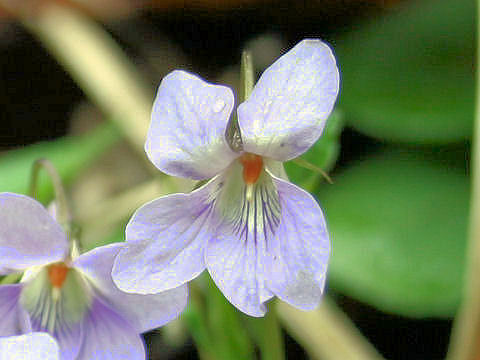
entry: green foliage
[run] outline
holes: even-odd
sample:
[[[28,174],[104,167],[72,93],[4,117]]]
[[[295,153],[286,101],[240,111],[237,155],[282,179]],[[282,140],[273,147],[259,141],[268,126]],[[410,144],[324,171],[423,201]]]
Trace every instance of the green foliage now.
[[[470,0],[426,0],[407,2],[405,9],[395,9],[392,13],[375,18],[366,26],[356,28],[347,35],[333,43],[341,70],[341,92],[339,100],[349,124],[368,135],[387,140],[422,143],[444,143],[470,137],[473,121],[474,99],[474,56],[475,2]]]
[[[31,168],[34,161],[40,158],[45,158],[52,161],[60,175],[65,183],[69,183],[83,170],[97,158],[116,141],[120,138],[118,131],[113,125],[108,123],[99,127],[93,131],[82,136],[72,136],[59,139],[53,141],[40,143],[14,150],[9,151],[0,157],[0,192],[11,192],[27,194],[29,185]],[[53,189],[51,183],[44,174],[41,174],[38,188],[38,198],[42,201],[46,201],[50,200],[53,194]]]
[[[340,146],[339,138],[343,127],[343,118],[340,111],[336,110],[331,115],[327,121],[324,131],[319,139],[301,158],[320,168],[324,171],[329,171],[335,163],[338,157]],[[293,161],[291,161],[284,164],[288,175],[291,181],[298,184],[304,184],[304,186],[314,186],[322,179],[321,175],[309,169],[304,168],[300,166]]]
[[[334,185],[323,187],[319,197],[326,216],[330,231],[333,251],[329,271],[329,286],[385,311],[415,317],[452,316],[459,304],[462,282],[468,213],[469,185],[468,179],[462,171],[431,160],[427,161],[416,153],[407,154],[389,152],[360,162],[336,176]]]

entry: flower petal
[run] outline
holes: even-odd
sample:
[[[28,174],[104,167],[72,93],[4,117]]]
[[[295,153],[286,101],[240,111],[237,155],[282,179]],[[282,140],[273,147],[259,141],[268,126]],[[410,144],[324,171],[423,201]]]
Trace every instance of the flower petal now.
[[[324,288],[330,248],[328,233],[322,211],[311,195],[293,184],[277,178],[273,178],[279,193],[282,215],[280,224],[266,261],[266,265],[268,276],[268,287],[274,294],[284,301],[302,310],[312,310],[318,305]]]
[[[59,347],[53,338],[48,333],[29,333],[24,335],[0,338],[0,360],[55,360],[59,359]]]
[[[139,334],[159,327],[176,318],[182,312],[185,307],[187,302],[188,292],[186,285],[154,295],[146,295],[128,294],[119,290],[112,281],[111,274],[115,257],[124,245],[124,243],[119,243],[97,248],[83,254],[75,260],[74,266],[90,279],[94,285],[98,293],[102,295],[105,301],[128,321]]]
[[[216,230],[211,218],[213,193],[217,191],[219,183],[215,177],[213,180],[189,194],[173,194],[152,201],[139,208],[126,227],[126,246],[120,250],[113,267],[112,276],[116,285],[123,291],[144,294],[153,294],[180,286],[196,277],[205,269],[204,256],[204,248],[208,240]]]
[[[339,75],[335,59],[330,49],[326,44],[319,40],[308,39],[301,42],[280,58],[263,73],[249,98],[238,107],[238,119],[242,137],[244,150],[250,152],[282,161],[287,161],[300,155],[313,145],[321,134],[326,121],[333,108],[339,89]]]
[[[30,330],[30,323],[28,316],[19,303],[19,299],[23,288],[22,284],[11,284],[9,285],[4,285],[0,286],[0,337],[6,336],[19,335]]]
[[[222,220],[215,237],[208,241],[206,256],[207,268],[214,281],[229,301],[240,310],[251,316],[263,316],[266,311],[265,302],[274,296],[265,286],[264,258],[269,250],[269,242],[274,236],[280,220],[280,208],[277,191],[269,174],[263,171],[252,189],[250,196],[242,178],[240,165],[230,167],[225,177],[225,185],[218,197],[216,203],[215,212]]]
[[[229,148],[225,138],[226,127],[234,104],[233,92],[228,87],[210,84],[187,72],[176,70],[167,75],[161,82],[152,110],[152,118],[145,146],[146,153],[154,165],[162,171],[170,175],[184,177],[199,180],[213,177],[226,167],[238,155]]]
[[[30,266],[41,265],[62,259],[68,250],[68,243],[64,232],[59,224],[50,216],[45,208],[38,202],[26,196],[12,193],[0,193],[0,252],[1,256],[0,261],[0,274],[4,274],[25,269]]]
[[[21,295],[20,302],[25,310],[29,313],[33,330],[43,332],[47,332],[54,336],[58,343],[60,348],[61,358],[64,360],[75,360],[82,345],[83,334],[82,323],[87,313],[91,303],[91,293],[88,288],[86,283],[79,273],[73,269],[69,270],[67,277],[61,289],[55,298],[47,273],[47,268],[43,267],[36,275],[32,275],[28,281],[24,285],[24,289]]]
[[[92,306],[83,323],[84,336],[82,348],[76,360],[119,360],[123,359],[128,360],[145,360],[146,356],[145,347],[141,337],[125,319],[98,298],[93,298]]]

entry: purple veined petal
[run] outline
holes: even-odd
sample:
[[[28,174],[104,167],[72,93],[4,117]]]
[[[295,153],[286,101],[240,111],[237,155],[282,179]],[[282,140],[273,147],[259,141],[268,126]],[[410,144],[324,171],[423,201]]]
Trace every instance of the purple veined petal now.
[[[47,332],[55,338],[59,346],[62,360],[76,360],[83,343],[84,331],[81,325],[91,306],[92,298],[92,292],[88,284],[81,274],[73,268],[70,268],[61,289],[53,289],[50,282],[47,267],[42,267],[36,272],[29,275],[28,279],[23,285],[24,287],[20,299],[21,306],[28,312],[33,331]]]
[[[145,346],[139,333],[118,313],[99,298],[95,296],[91,307],[83,322],[83,332],[84,336],[82,348],[76,360],[146,360],[146,354]]]
[[[321,299],[325,282],[330,249],[329,238],[323,214],[317,203],[310,194],[291,183],[274,177],[274,181],[278,190],[282,209],[281,220],[274,241],[272,241],[269,255],[266,259],[266,266],[269,279],[268,287],[277,297],[293,306],[303,310],[312,310],[317,306]]]
[[[200,188],[188,194],[176,194],[165,196],[147,203],[138,209],[128,224],[126,230],[126,242],[125,247],[121,249],[115,260],[112,272],[113,281],[123,291],[141,294],[154,294],[180,286],[196,277],[205,269],[204,254],[204,249],[208,240],[215,232],[216,226],[213,222],[212,216],[213,201],[221,183],[220,177],[216,177]]]
[[[23,288],[23,284],[10,284],[0,286],[0,337],[19,335],[31,330],[31,327],[28,315],[21,306],[19,302],[21,292]]]
[[[217,199],[215,213],[221,220],[215,237],[209,240],[206,253],[207,268],[213,280],[228,300],[241,311],[252,316],[263,316],[266,311],[265,302],[273,297],[273,293],[266,288],[266,279],[264,259],[269,250],[269,243],[273,238],[279,223],[281,209],[279,204],[277,191],[269,174],[263,172],[252,190],[249,201],[247,190],[242,178],[241,167],[237,165],[230,168],[226,178],[224,188]]]
[[[187,304],[188,292],[186,285],[154,295],[144,295],[130,294],[120,291],[112,281],[111,274],[114,260],[119,251],[124,245],[124,243],[117,243],[93,249],[77,258],[73,265],[91,281],[95,288],[97,293],[101,295],[107,303],[129,322],[138,334],[157,328],[176,318],[183,310]]]
[[[330,48],[320,40],[308,39],[302,41],[287,53],[281,57],[263,73],[248,99],[238,107],[238,119],[245,151],[257,154],[281,161],[287,161],[300,155],[313,145],[322,133],[326,121],[333,108],[339,89],[339,74],[335,59]]]
[[[44,264],[60,260],[64,257],[68,250],[68,244],[65,233],[59,224],[50,216],[45,208],[38,202],[26,196],[12,193],[0,193],[0,274],[6,274],[10,272],[20,271],[32,266]]]
[[[28,333],[23,335],[4,338],[0,337],[0,360],[55,360],[59,359],[59,347],[55,340],[48,333],[40,333]]]
[[[167,75],[161,82],[152,110],[151,122],[145,146],[145,150],[151,162],[160,170],[170,175],[189,178],[197,180],[211,178],[227,167],[232,160],[238,156],[229,147],[225,138],[226,127],[234,104],[233,92],[228,87],[211,84],[187,72],[176,70]]]

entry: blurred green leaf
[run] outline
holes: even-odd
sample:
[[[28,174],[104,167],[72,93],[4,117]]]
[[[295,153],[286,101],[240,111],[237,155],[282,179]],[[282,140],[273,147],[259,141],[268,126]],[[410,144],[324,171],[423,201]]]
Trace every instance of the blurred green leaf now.
[[[64,182],[68,184],[83,170],[94,161],[106,150],[120,138],[120,134],[114,125],[107,123],[98,127],[89,133],[81,136],[73,136],[61,138],[53,141],[40,143],[9,151],[0,156],[0,192],[12,192],[26,194],[28,190],[31,168],[34,161],[40,158],[45,158],[52,161]],[[48,181],[46,175],[41,173],[38,189],[38,196],[39,200],[45,202],[52,198],[53,190],[50,181]]]
[[[228,301],[219,290],[208,275],[206,282],[207,282],[207,296],[206,300],[209,326],[211,331],[212,337],[215,341],[215,352],[217,359],[245,360],[253,358],[253,347],[247,331],[241,320],[244,315],[232,305]]]
[[[413,154],[401,154],[397,153],[384,154],[361,162],[336,176],[334,185],[322,188],[319,198],[324,209],[331,236],[333,250],[329,272],[329,282],[331,287],[384,311],[410,316],[421,317],[437,316],[442,317],[453,315],[459,303],[462,283],[468,214],[469,185],[468,178],[462,172],[431,161],[426,161]]]
[[[340,104],[349,124],[368,135],[388,140],[423,143],[444,143],[470,137],[473,122],[474,96],[474,66],[475,2],[470,0],[425,0],[405,2],[404,8],[392,9],[392,13],[377,17],[365,26],[359,26],[333,44],[341,70],[341,87]]]
[[[340,137],[343,126],[343,116],[339,110],[335,110],[327,121],[324,131],[319,139],[301,158],[305,160],[327,172],[333,167],[339,155],[340,143]],[[290,161],[284,164],[288,175],[291,181],[297,184],[303,184],[303,186],[309,186],[321,180],[322,176],[316,172],[305,168],[297,164],[293,161]]]

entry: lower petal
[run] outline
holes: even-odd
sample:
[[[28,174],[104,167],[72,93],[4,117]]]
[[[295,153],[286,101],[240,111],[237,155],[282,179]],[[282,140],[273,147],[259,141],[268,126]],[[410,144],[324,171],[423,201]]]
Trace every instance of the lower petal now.
[[[265,259],[268,275],[268,287],[274,294],[284,301],[302,310],[310,310],[315,308],[320,301],[325,281],[330,249],[329,238],[323,214],[318,204],[311,195],[298,187],[284,180],[274,178],[279,194],[282,211],[280,224],[268,255]]]
[[[130,323],[137,333],[142,333],[159,327],[179,316],[185,307],[187,302],[188,292],[186,285],[173,289],[164,291],[158,294],[149,295],[131,294],[120,291],[113,282],[111,277],[111,273],[115,257],[124,245],[124,243],[118,243],[96,248],[82,255],[75,260],[75,268],[81,271],[93,284],[97,292],[101,294],[107,304],[113,308],[119,313]]]
[[[243,312],[251,316],[260,317],[265,315],[267,309],[264,303],[274,296],[264,286],[263,266],[260,253],[256,245],[253,241],[241,241],[237,234],[226,226],[218,232],[217,237],[209,241],[206,256],[207,268],[212,278],[227,299],[236,307]]]
[[[123,359],[128,360],[145,360],[146,356],[145,346],[140,335],[134,330],[132,326],[115,311],[98,298],[94,298],[90,309],[83,322],[84,337],[82,348],[78,356],[77,360],[119,360]]]
[[[204,247],[215,230],[212,220],[212,201],[221,183],[215,178],[202,187],[189,194],[173,194],[154,200],[138,209],[127,226],[126,231],[127,242],[116,258],[112,272],[113,281],[122,291],[144,294],[153,294],[180,286],[196,277],[205,269],[204,256]]]
[[[55,360],[59,359],[59,349],[57,344],[53,338],[47,333],[29,333],[24,335],[0,338],[0,360],[36,360],[40,359],[45,360]]]
[[[0,337],[6,336],[19,335],[29,330],[30,324],[28,317],[19,302],[21,292],[24,287],[20,284],[13,284],[9,285],[4,285],[0,286]]]

